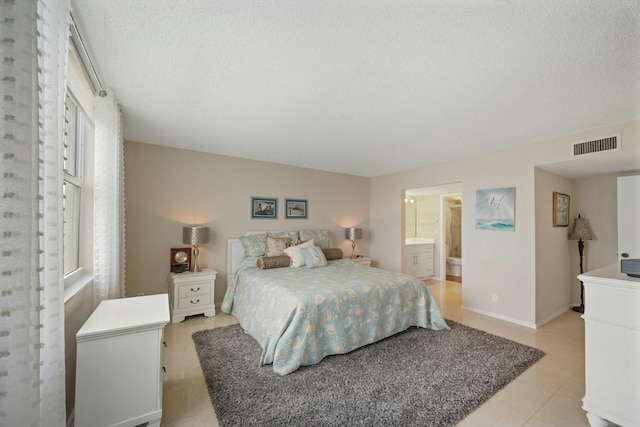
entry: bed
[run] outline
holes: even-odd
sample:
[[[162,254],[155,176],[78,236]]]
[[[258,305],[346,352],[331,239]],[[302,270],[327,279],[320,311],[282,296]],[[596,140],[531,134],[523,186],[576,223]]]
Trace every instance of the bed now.
[[[415,277],[366,266],[343,259],[330,260],[318,268],[290,267],[262,269],[256,267],[257,257],[253,254],[246,255],[241,239],[229,239],[228,244],[227,289],[222,305],[222,311],[235,316],[246,333],[250,334],[262,347],[260,365],[272,364],[274,373],[285,375],[295,371],[301,366],[317,364],[328,355],[343,354],[415,326],[437,330],[449,330],[427,286]]]

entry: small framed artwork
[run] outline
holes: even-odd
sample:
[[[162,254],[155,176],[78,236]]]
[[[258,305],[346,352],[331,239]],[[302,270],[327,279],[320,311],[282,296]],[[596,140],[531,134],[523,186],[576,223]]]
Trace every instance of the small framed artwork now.
[[[505,188],[483,189],[476,190],[476,230],[507,231],[515,232],[515,205],[516,187],[507,187]]]
[[[557,192],[553,192],[553,227],[566,227],[569,225],[570,207],[570,196],[568,195]]]
[[[273,198],[252,197],[251,204],[251,219],[277,219],[277,199]]]
[[[307,200],[295,199],[285,199],[286,214],[286,218],[290,218],[307,219]]]

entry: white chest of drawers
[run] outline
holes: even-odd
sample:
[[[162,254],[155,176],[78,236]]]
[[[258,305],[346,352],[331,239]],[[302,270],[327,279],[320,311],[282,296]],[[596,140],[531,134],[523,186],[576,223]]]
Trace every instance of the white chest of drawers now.
[[[585,298],[585,393],[582,406],[587,412],[587,416],[591,426],[608,426],[608,421],[624,426],[640,426],[640,278],[630,277],[620,272],[619,263],[577,276],[584,282]]]
[[[173,274],[172,272],[169,287],[169,295],[172,323],[178,323],[183,321],[187,315],[188,316],[199,314],[203,314],[208,317],[215,316],[214,293],[217,270],[206,268],[199,272],[188,272]]]
[[[162,416],[162,371],[161,350],[164,326],[169,322],[168,294],[155,295],[107,300],[101,302],[76,335],[77,345],[75,427],[95,427],[112,426],[129,427],[147,423],[149,427],[159,427]]]

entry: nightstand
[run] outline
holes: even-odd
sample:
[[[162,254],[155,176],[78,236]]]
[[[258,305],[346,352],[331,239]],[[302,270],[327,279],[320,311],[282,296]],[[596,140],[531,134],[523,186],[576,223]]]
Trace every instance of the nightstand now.
[[[365,257],[359,256],[361,257],[353,258],[344,258],[346,259],[353,262],[366,266],[371,266],[372,259],[367,257]]]
[[[169,298],[172,323],[178,323],[183,321],[187,316],[202,314],[208,317],[215,316],[214,294],[215,282],[217,271],[210,268],[205,268],[200,272],[170,273]]]

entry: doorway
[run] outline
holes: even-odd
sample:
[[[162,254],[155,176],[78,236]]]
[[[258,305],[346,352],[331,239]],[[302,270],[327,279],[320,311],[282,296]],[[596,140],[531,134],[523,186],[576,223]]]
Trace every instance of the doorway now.
[[[442,185],[419,188],[404,189],[403,206],[404,217],[403,222],[403,260],[405,256],[406,250],[411,239],[433,240],[433,273],[431,279],[443,281],[447,280],[447,261],[449,257],[449,273],[455,263],[453,272],[456,276],[449,274],[456,282],[461,282],[462,274],[462,197],[461,182]],[[453,208],[453,215],[449,210],[449,206],[459,206]],[[407,273],[405,264],[404,272]]]
[[[453,194],[447,194],[442,196],[442,201],[444,221],[443,224],[444,228],[443,233],[445,237],[444,251],[445,255],[445,277],[447,281],[462,283],[462,197],[460,192]]]

